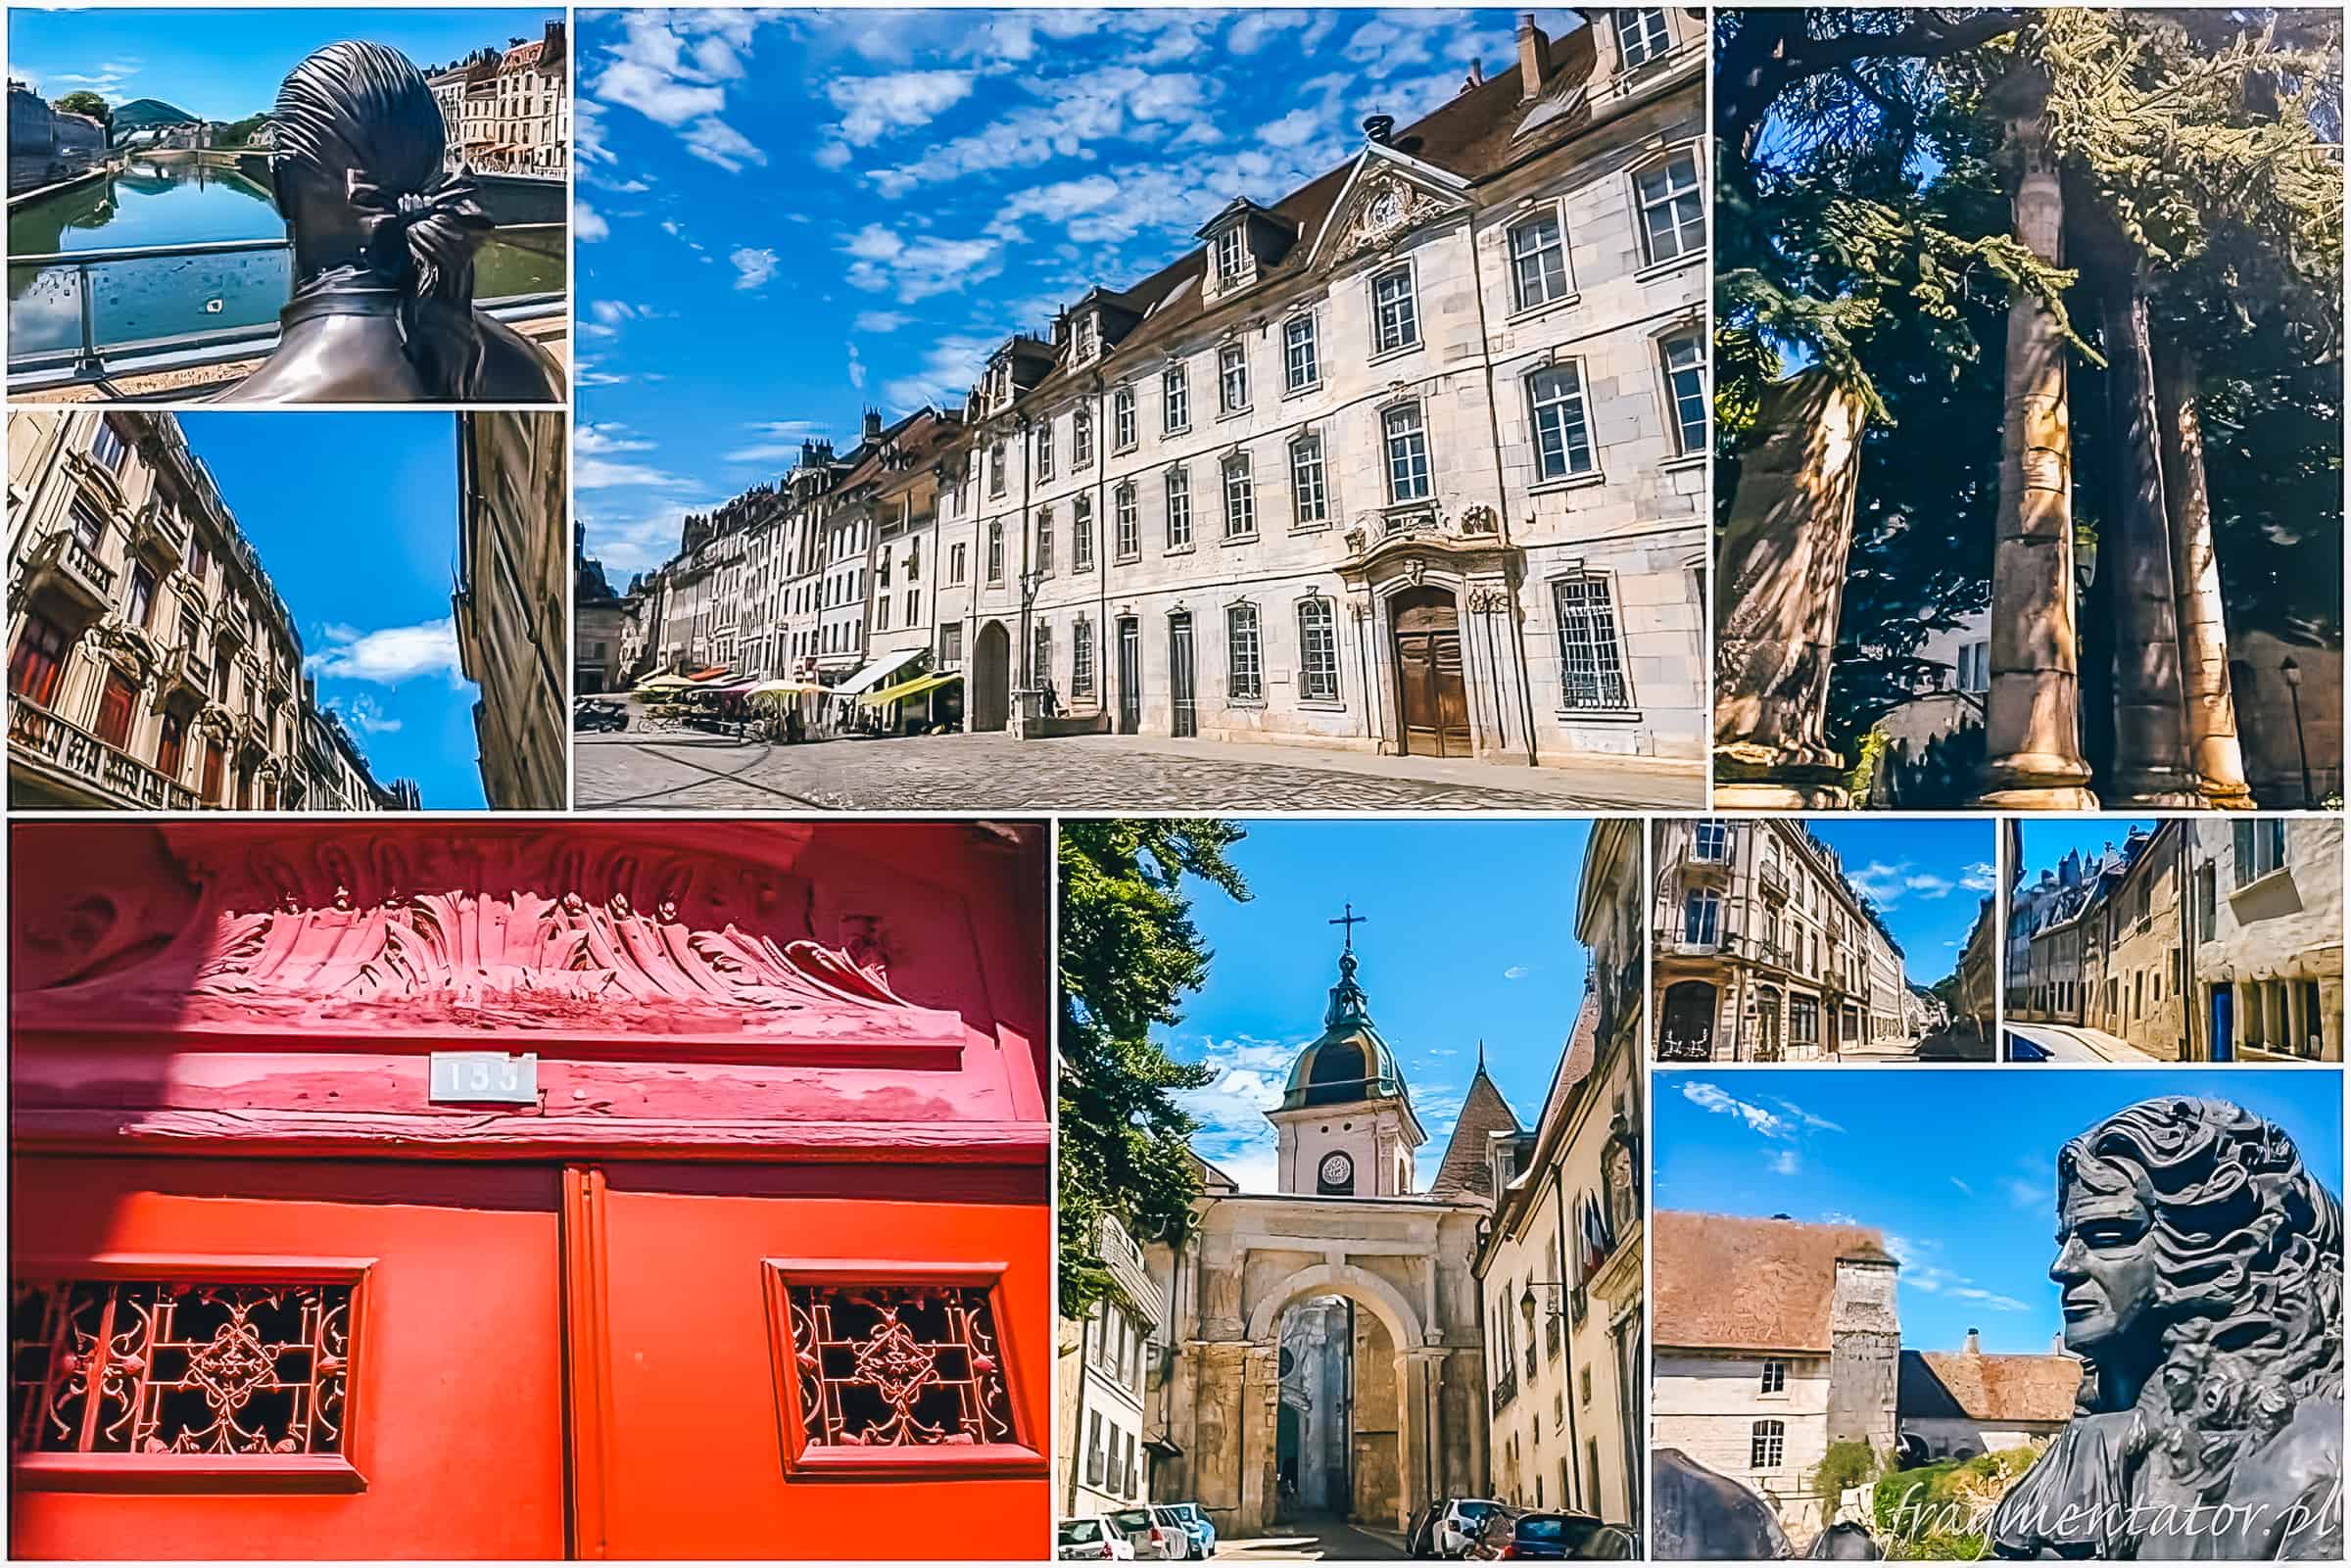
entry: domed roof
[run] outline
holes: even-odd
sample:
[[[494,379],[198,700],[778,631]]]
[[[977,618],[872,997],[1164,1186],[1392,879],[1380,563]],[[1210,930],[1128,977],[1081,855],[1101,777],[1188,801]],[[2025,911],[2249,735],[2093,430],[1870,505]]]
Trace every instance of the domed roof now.
[[[1292,1066],[1280,1109],[1295,1110],[1317,1105],[1350,1104],[1376,1099],[1410,1099],[1396,1057],[1369,1019],[1366,994],[1355,979],[1359,962],[1351,950],[1341,952],[1339,982],[1331,988],[1324,1031],[1302,1051]]]

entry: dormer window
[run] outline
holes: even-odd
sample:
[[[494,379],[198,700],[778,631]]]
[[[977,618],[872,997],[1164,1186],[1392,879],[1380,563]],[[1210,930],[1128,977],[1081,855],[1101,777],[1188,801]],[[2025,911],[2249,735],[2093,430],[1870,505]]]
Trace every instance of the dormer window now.
[[[1089,312],[1077,317],[1073,331],[1073,348],[1075,360],[1084,363],[1093,357],[1096,341],[1096,317]]]
[[[1247,256],[1240,224],[1236,223],[1220,233],[1215,240],[1216,276],[1221,287],[1229,287],[1242,281],[1245,275]]]
[[[1614,12],[1614,24],[1620,59],[1624,69],[1631,70],[1667,53],[1671,46],[1671,38],[1664,11],[1657,8],[1622,8]]]

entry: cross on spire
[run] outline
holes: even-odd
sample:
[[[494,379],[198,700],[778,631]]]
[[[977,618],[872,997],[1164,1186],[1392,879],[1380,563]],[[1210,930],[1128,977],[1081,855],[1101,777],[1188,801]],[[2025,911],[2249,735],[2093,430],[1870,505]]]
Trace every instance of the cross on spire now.
[[[1327,924],[1340,925],[1344,929],[1345,940],[1343,951],[1352,953],[1352,926],[1367,922],[1367,917],[1353,916],[1351,900],[1345,904],[1343,917],[1331,919]]]

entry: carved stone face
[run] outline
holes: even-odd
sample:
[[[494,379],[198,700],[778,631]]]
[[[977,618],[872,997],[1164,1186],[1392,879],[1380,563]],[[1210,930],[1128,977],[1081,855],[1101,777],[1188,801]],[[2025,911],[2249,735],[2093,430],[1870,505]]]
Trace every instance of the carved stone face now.
[[[2076,1182],[2068,1184],[2062,1199],[2057,1256],[2048,1273],[2061,1288],[2063,1334],[2067,1349],[2094,1360],[2160,1329],[2154,1313],[2161,1266],[2154,1251],[2153,1216],[2134,1193],[2096,1193]]]

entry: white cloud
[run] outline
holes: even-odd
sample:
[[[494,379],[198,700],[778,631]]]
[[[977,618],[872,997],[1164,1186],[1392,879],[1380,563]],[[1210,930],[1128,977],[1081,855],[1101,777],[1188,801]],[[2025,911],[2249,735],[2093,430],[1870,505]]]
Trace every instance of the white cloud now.
[[[597,455],[584,455],[575,459],[573,481],[575,491],[632,488],[677,489],[693,485],[691,481],[646,464],[611,461]]]
[[[744,76],[743,59],[764,15],[747,11],[699,10],[671,12],[642,10],[621,12],[625,33],[620,42],[604,46],[608,60],[594,81],[595,100],[582,103],[580,116],[593,150],[583,153],[583,162],[609,161],[598,116],[603,105],[618,104],[677,132],[689,152],[731,172],[767,161],[767,155],[719,118],[727,103],[727,83]]]
[[[1919,893],[1924,898],[1934,900],[1946,896],[1956,884],[1946,879],[1931,873],[1917,873],[1906,876],[1903,880],[1903,885],[1906,890]]]
[[[954,404],[967,396],[999,340],[993,337],[952,335],[940,338],[927,350],[921,367],[914,373],[888,381],[882,388],[884,399],[898,411],[930,404]]]
[[[847,375],[853,389],[862,391],[867,382],[867,370],[861,359],[856,346],[852,343],[848,346],[847,368]]]
[[[704,119],[689,128],[684,137],[689,152],[730,172],[739,172],[748,165],[765,166],[769,161],[766,153],[729,125],[715,119]]]
[[[1682,1090],[1685,1099],[1703,1110],[1716,1114],[1731,1116],[1761,1136],[1773,1138],[1793,1138],[1797,1131],[1790,1122],[1763,1107],[1739,1099],[1711,1081],[1700,1079],[1685,1081]]]
[[[595,512],[584,506],[580,517],[585,530],[587,552],[603,562],[609,572],[619,579],[657,567],[673,553],[679,542],[683,520],[690,511],[701,509],[705,502],[696,499],[683,502],[663,501],[635,514],[621,515]]]
[[[1995,890],[1997,879],[1996,869],[1991,863],[1976,862],[1968,865],[1965,869],[1959,884],[1962,888],[1979,893],[1988,893]]]
[[[339,695],[326,699],[322,706],[337,713],[350,728],[368,735],[398,732],[403,726],[403,721],[386,715],[372,696],[363,692],[345,697]]]
[[[655,444],[636,436],[627,426],[614,422],[581,424],[574,429],[573,451],[582,456],[653,450]]]
[[[1002,270],[1002,247],[997,239],[948,240],[923,234],[910,238],[878,222],[866,224],[840,247],[852,260],[845,276],[853,287],[871,292],[894,290],[902,303],[910,304],[992,278]]]
[[[892,132],[920,128],[969,96],[976,78],[971,71],[928,70],[862,77],[835,78],[826,90],[834,106],[844,113],[838,133],[851,146],[867,146]]]
[[[1801,1170],[1801,1157],[1796,1148],[1785,1148],[1773,1152],[1766,1158],[1765,1166],[1771,1173],[1786,1176],[1794,1176]]]
[[[392,686],[422,675],[444,673],[455,683],[462,679],[454,617],[420,624],[366,632],[334,623],[321,628],[328,646],[305,659],[305,670],[323,679],[351,679]]]
[[[1226,38],[1226,48],[1232,53],[1244,56],[1254,55],[1277,34],[1307,25],[1313,18],[1311,13],[1299,10],[1260,10],[1243,13],[1233,25]]]
[[[914,317],[904,312],[886,310],[866,310],[858,313],[854,319],[853,326],[856,331],[885,334],[894,332],[910,323]]]
[[[1513,981],[1526,977],[1532,972],[1528,967],[1521,965],[1513,965],[1507,968],[1503,973],[1503,978]]]
[[[777,266],[778,257],[773,248],[745,248],[734,249],[729,258],[740,273],[735,286],[738,290],[750,290],[762,287],[770,280]]]
[[[1184,126],[1203,117],[1217,90],[1213,80],[1186,72],[1151,72],[1132,66],[1118,66],[1065,78],[1031,81],[1031,88],[1047,101],[1019,107],[980,130],[936,144],[918,158],[867,174],[885,196],[895,199],[920,186],[998,169],[1038,166],[1057,158],[1092,158],[1094,143],[1118,139],[1136,139]]]
[[[574,237],[582,243],[592,243],[605,239],[610,234],[607,222],[589,202],[575,198],[572,209],[572,229]]]

